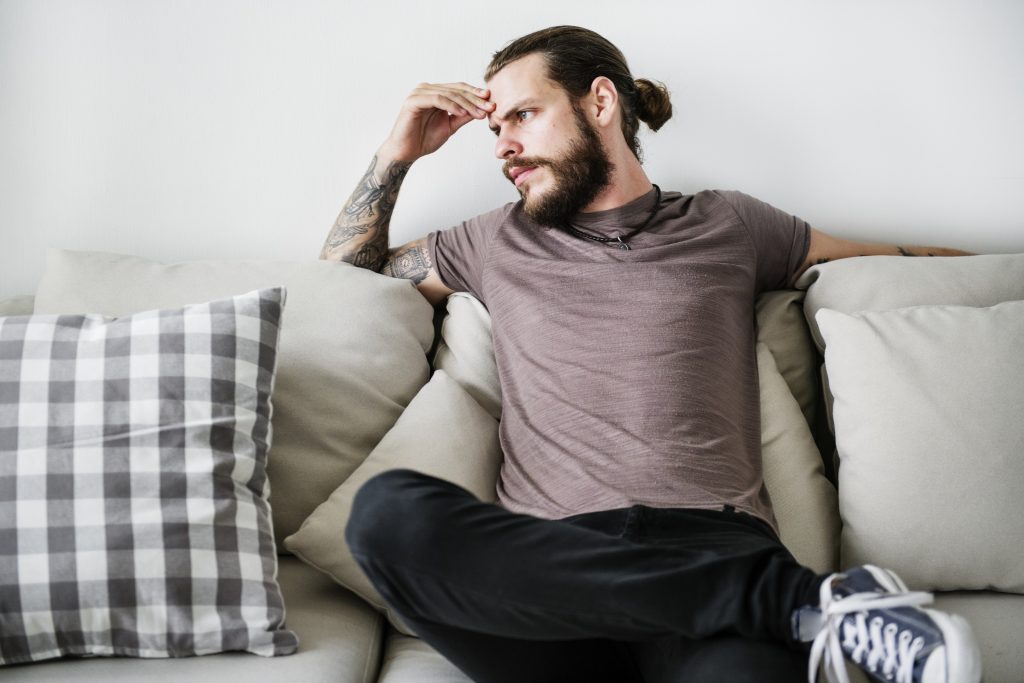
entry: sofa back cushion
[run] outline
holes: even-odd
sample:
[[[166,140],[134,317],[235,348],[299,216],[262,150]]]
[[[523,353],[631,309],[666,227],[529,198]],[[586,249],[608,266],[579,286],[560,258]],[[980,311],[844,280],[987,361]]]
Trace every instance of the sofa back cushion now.
[[[1013,333],[1011,327],[990,326],[993,313],[943,310],[948,307],[991,308],[1005,302],[1024,300],[1024,254],[998,254],[959,257],[927,258],[884,256],[845,259],[810,268],[796,284],[806,289],[805,312],[813,337],[827,359],[823,367],[826,405],[839,456],[839,499],[842,518],[842,564],[873,562],[894,566],[915,589],[986,588],[1021,590],[1017,572],[1003,573],[997,555],[1007,543],[975,524],[965,532],[959,513],[976,504],[1004,511],[1014,509],[1019,495],[1010,495],[1001,477],[1015,469],[996,464],[1007,452],[994,448],[993,441],[1012,441],[1018,418],[985,422],[992,428],[973,444],[962,443],[974,414],[990,417],[1007,405],[1020,405],[1020,399],[985,390],[977,394],[979,376],[966,368],[980,358],[978,350],[1006,341],[1020,348],[1019,339],[1000,338]],[[988,331],[970,342],[961,335],[981,332],[958,327],[980,315]],[[987,366],[998,374],[1020,372],[1020,360],[1012,356],[1003,365]],[[984,552],[963,551],[964,533],[980,538]],[[959,378],[937,395],[933,382]],[[926,446],[939,434],[947,434],[938,450]],[[914,522],[914,540],[905,537],[906,524]],[[955,554],[943,569],[943,552]]]
[[[963,257],[913,258],[898,256],[876,256],[844,259],[810,268],[797,282],[797,287],[806,290],[805,313],[812,335],[820,350],[824,352],[824,343],[816,319],[817,310],[825,308],[847,313],[871,310],[876,311],[923,305],[952,305],[986,307],[1007,301],[1024,299],[1024,254],[994,254]]]
[[[283,540],[358,467],[430,377],[426,354],[433,338],[432,308],[409,281],[392,278],[345,264],[322,261],[298,262],[213,261],[164,264],[137,257],[99,253],[52,250],[35,301],[36,313],[94,313],[118,315],[235,295],[249,290],[284,285],[290,299],[282,324],[273,421],[275,437],[269,464],[274,531],[280,549]]]

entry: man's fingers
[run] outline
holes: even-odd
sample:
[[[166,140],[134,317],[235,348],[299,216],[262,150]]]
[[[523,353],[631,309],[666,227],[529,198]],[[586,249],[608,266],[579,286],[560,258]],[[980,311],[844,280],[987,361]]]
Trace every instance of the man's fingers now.
[[[413,92],[409,99],[410,104],[419,109],[435,108],[442,109],[454,115],[462,115],[467,114],[475,118],[485,118],[493,109],[495,104],[476,94],[479,90],[465,84],[449,84],[443,85],[421,84]]]
[[[475,120],[473,116],[467,114],[462,116],[457,115],[450,118],[449,123],[451,127],[451,131],[453,134],[469,122]]]

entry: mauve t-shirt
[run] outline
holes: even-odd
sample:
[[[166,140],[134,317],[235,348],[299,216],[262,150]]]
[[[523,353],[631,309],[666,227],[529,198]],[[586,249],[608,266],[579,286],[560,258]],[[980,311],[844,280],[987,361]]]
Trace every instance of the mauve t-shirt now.
[[[430,253],[441,280],[452,290],[471,292],[491,314],[495,356],[502,390],[500,440],[504,455],[497,488],[498,503],[509,510],[550,518],[641,504],[657,507],[719,509],[727,505],[776,525],[762,477],[754,301],[758,292],[785,287],[806,257],[811,228],[803,221],[738,191],[704,191],[689,195],[665,191],[657,205],[654,190],[620,208],[577,215],[571,223],[579,229],[601,236],[625,235],[652,218],[648,226],[629,240],[630,251],[592,241],[530,221],[519,201],[427,236]]]

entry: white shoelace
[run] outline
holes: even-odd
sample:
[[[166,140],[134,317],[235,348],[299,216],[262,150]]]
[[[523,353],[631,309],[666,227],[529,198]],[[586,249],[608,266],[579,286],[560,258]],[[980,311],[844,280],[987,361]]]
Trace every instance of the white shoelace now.
[[[880,617],[868,619],[865,613],[869,610],[923,605],[933,602],[933,594],[921,592],[885,593],[857,593],[837,598],[832,593],[832,578],[823,582],[820,591],[820,606],[823,622],[822,627],[812,643],[808,674],[809,683],[815,683],[819,666],[824,656],[825,670],[829,683],[849,683],[843,653],[843,643],[851,652],[850,658],[857,664],[875,673],[879,673],[897,683],[912,683],[914,660],[925,644],[920,637],[914,638],[909,631],[898,632],[896,624],[885,625]],[[844,616],[854,614],[853,623],[843,623]]]

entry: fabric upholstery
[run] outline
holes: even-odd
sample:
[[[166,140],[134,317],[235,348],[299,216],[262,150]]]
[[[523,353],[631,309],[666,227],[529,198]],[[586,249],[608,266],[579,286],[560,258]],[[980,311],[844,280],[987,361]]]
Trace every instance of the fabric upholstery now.
[[[755,306],[758,342],[765,344],[771,352],[777,368],[800,407],[808,424],[814,424],[819,404],[819,391],[817,375],[815,368],[817,355],[803,316],[804,292],[795,290],[778,290],[764,293],[757,298]]]
[[[133,256],[52,250],[35,301],[36,312],[124,314],[152,308],[165,308],[232,295],[263,287],[285,285],[290,295],[281,337],[274,420],[275,440],[270,467],[275,536],[281,549],[281,540],[289,534],[355,470],[392,425],[430,375],[426,355],[433,337],[432,308],[409,281],[396,279],[345,264],[322,261],[298,262],[260,262],[218,261],[163,264]]]
[[[4,299],[0,299],[0,316],[23,315],[31,314],[33,311],[34,297],[30,296],[22,296]]]
[[[990,589],[1024,593],[1024,568],[1020,550],[1024,545],[1024,517],[1010,512],[1024,496],[1024,421],[1020,420],[1024,396],[1024,300],[983,308],[956,306],[920,306],[884,311],[865,311],[850,315],[826,309],[818,310],[817,321],[823,339],[840,461],[839,502],[843,520],[842,557],[844,565],[871,563],[893,568],[912,588],[923,590]]]
[[[270,432],[271,397],[284,292],[277,288],[172,310],[151,311],[112,320],[96,315],[43,315],[0,318],[0,663],[17,663],[71,655],[183,656],[237,650],[264,655],[289,654],[297,648],[295,634],[283,628],[284,606],[275,578],[277,566],[271,526],[266,469]]]
[[[806,290],[805,315],[813,338],[822,352],[824,347],[815,317],[819,309],[828,308],[846,313],[868,310],[883,310],[922,305],[952,305],[987,307],[1003,302],[1024,299],[1024,254],[993,254],[976,256],[923,258],[895,256],[874,256],[843,259],[809,268],[796,284],[797,288]]]
[[[466,488],[483,501],[495,501],[495,486],[501,461],[496,422],[463,388],[442,370],[437,370],[430,381],[413,400],[394,426],[361,466],[316,509],[297,532],[284,540],[288,549],[313,566],[325,572],[381,610],[387,611],[386,605],[353,558],[343,536],[354,498],[360,486],[373,476],[389,469],[406,468],[443,478]],[[398,618],[389,613],[392,623],[403,632],[410,632]]]

